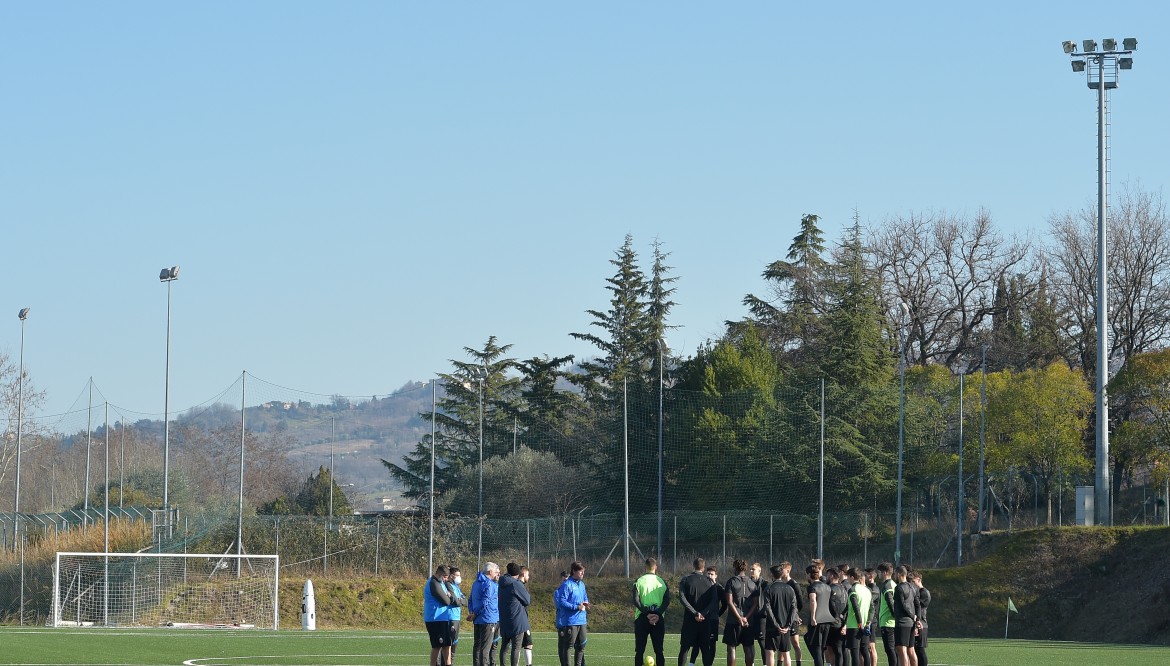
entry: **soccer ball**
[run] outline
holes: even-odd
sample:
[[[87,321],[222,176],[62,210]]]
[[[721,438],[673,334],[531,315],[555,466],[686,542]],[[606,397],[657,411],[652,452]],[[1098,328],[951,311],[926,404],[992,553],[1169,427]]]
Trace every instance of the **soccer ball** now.
[[[655,666],[655,659],[653,655],[648,654],[644,656],[643,663],[644,666]]]

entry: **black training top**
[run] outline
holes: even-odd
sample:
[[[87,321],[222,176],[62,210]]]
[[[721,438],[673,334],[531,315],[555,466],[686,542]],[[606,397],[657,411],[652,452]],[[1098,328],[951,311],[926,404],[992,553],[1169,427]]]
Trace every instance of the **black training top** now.
[[[927,612],[931,599],[931,595],[928,589],[923,586],[919,588],[918,598],[919,600],[919,619],[924,628],[927,626]]]
[[[817,609],[815,615],[811,620],[816,624],[824,624],[829,625],[833,624],[834,619],[830,606],[831,587],[823,581],[819,580],[810,584],[808,588],[810,595],[815,595]]]
[[[763,592],[762,598],[768,631],[774,632],[783,627],[794,627],[797,623],[798,617],[796,605],[796,595],[790,586],[774,580]],[[769,608],[771,613],[769,618],[768,612]]]
[[[739,611],[740,615],[746,617],[751,606],[753,596],[756,592],[756,584],[748,576],[741,574],[729,578],[724,586],[724,592],[731,595],[731,603]]]
[[[787,583],[793,589],[797,602],[797,608],[798,612],[803,610],[803,597],[799,583],[794,579],[790,577]]]
[[[917,595],[912,585],[908,582],[901,582],[894,589],[894,604],[893,613],[898,627],[912,627],[917,619],[917,608],[918,604]]]
[[[680,601],[693,620],[698,613],[708,617],[718,617],[719,605],[719,588],[702,572],[693,572],[682,579],[679,584],[679,593]]]

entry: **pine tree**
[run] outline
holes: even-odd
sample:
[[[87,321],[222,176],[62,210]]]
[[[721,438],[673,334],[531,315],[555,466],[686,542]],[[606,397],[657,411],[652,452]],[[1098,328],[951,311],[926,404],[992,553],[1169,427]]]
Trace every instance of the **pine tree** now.
[[[792,364],[801,364],[804,352],[811,348],[817,337],[820,320],[826,309],[826,282],[828,263],[823,256],[826,249],[823,233],[817,225],[819,216],[807,213],[801,219],[800,231],[790,244],[785,260],[777,260],[766,267],[763,274],[773,293],[770,299],[748,294],[742,299],[751,314],[751,321],[758,326],[773,347],[786,352]]]
[[[514,417],[520,411],[517,403],[521,380],[506,374],[516,365],[515,360],[506,356],[512,345],[499,345],[495,336],[491,336],[481,349],[463,348],[472,361],[452,361],[454,372],[438,375],[442,390],[437,401],[435,456],[435,482],[436,502],[441,504],[444,494],[461,485],[476,484],[480,453],[480,400],[482,395],[483,459],[512,452]],[[382,460],[393,478],[404,487],[404,496],[417,499],[426,497],[430,489],[431,437],[428,432],[416,446],[414,451],[404,457],[404,466]],[[476,506],[456,506],[452,510],[475,514]],[[431,411],[418,414],[424,421],[431,422]]]

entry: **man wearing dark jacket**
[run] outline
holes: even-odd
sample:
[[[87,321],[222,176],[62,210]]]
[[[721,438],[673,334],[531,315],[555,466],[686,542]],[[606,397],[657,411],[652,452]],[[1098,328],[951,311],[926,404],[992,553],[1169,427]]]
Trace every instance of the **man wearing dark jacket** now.
[[[765,662],[767,666],[775,666],[777,651],[781,656],[781,660],[784,666],[790,666],[790,653],[794,631],[798,624],[797,599],[792,587],[782,580],[785,570],[781,565],[776,565],[771,568],[772,582],[764,591],[761,597],[761,604],[766,620],[765,645]]]
[[[679,596],[683,609],[683,613],[678,661],[678,666],[693,666],[693,663],[688,664],[687,657],[692,646],[698,646],[702,652],[704,666],[712,666],[715,656],[715,641],[710,629],[709,618],[718,618],[720,600],[717,586],[705,573],[705,560],[697,557],[693,562],[695,570],[683,578],[679,584]]]
[[[500,648],[501,664],[510,647],[510,666],[518,666],[520,650],[524,647],[525,639],[529,634],[530,630],[528,615],[528,607],[531,602],[531,597],[525,586],[521,566],[513,562],[507,565],[507,573],[499,581],[499,600],[501,644]],[[531,660],[526,660],[527,664],[531,664]]]

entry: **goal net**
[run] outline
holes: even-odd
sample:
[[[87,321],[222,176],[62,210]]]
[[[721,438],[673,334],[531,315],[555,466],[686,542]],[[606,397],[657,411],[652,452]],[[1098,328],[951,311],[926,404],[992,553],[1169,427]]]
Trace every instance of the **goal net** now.
[[[56,557],[51,622],[53,626],[100,626],[242,628],[278,629],[279,558],[275,555],[59,552]]]

